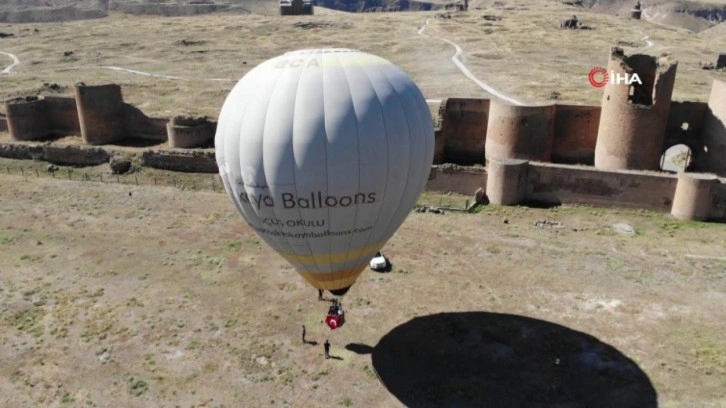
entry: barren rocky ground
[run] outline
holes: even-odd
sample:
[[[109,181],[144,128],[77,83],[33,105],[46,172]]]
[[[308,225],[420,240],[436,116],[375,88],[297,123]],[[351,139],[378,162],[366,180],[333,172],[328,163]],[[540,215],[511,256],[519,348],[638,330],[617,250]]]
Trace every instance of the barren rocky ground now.
[[[500,406],[725,407],[726,345],[723,335],[726,310],[726,230],[725,225],[678,221],[665,214],[566,206],[550,209],[487,206],[477,213],[412,213],[384,250],[394,264],[391,273],[365,272],[344,299],[348,312],[347,325],[332,333],[320,321],[328,308],[284,260],[259,241],[222,192],[182,190],[173,187],[56,179],[32,172],[27,163],[4,160],[0,177],[0,406],[183,407],[287,406],[296,407]],[[420,204],[461,206],[467,197],[424,194]],[[337,359],[324,360],[321,344],[327,338]],[[303,323],[316,346],[302,344],[300,334]]]

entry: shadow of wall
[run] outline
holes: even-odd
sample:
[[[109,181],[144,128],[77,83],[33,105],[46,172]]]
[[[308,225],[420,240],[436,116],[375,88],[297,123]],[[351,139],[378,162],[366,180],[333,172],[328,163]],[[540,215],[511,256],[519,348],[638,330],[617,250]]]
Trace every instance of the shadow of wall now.
[[[695,151],[694,158],[695,167],[698,171],[707,172],[712,172],[726,177],[726,81],[714,80],[702,129],[701,137],[703,144],[703,148]]]
[[[661,155],[672,146],[682,144],[687,146],[691,150],[693,160],[691,162],[695,164],[695,157],[704,147],[702,132],[704,122],[708,108],[707,103],[699,102],[682,102],[672,101],[670,108],[663,144],[661,148]],[[693,164],[687,170],[696,169]]]
[[[441,125],[442,132],[437,139],[439,153],[435,159],[435,163],[449,162],[462,165],[485,164],[485,145],[489,116],[490,100],[486,99],[458,98],[448,98],[442,105],[443,111]]]
[[[662,212],[670,212],[678,181],[677,176],[663,173],[646,173],[634,171],[604,171],[589,167],[578,167],[541,163],[530,163],[526,185],[526,193],[524,199],[553,204],[553,205],[566,202],[629,208],[639,208]]]
[[[351,345],[352,349],[362,353],[370,352],[374,369],[384,386],[405,406],[421,408],[466,407],[627,407],[656,408],[658,402],[657,393],[646,373],[631,359],[615,348],[590,335],[551,322],[515,315],[481,312],[439,313],[418,317],[396,327],[384,336],[372,350],[364,345]]]

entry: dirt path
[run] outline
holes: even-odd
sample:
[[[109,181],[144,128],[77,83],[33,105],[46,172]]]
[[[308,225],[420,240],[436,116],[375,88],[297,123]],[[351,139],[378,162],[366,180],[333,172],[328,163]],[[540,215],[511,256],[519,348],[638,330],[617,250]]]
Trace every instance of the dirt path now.
[[[13,68],[19,64],[20,64],[20,61],[17,56],[11,53],[0,51],[0,53],[9,57],[13,60],[12,64],[6,67],[1,71],[0,70],[0,75],[5,75],[10,74]]]
[[[234,82],[238,80],[225,78],[205,78],[199,79],[193,78],[189,78],[145,72],[117,66],[99,66],[98,68],[110,70],[118,72],[127,73],[138,75],[155,77],[160,78],[174,80],[197,81],[225,81]],[[20,64],[20,59],[14,54],[2,51],[0,51],[0,54],[6,55],[12,59],[13,63],[0,71],[0,75],[5,75],[10,74],[14,67]]]
[[[174,80],[197,81],[222,81],[235,82],[238,81],[234,79],[222,78],[204,78],[198,79],[173,76],[160,74],[155,74],[136,70],[115,66],[101,66],[100,68],[111,70],[119,72],[134,74],[138,75],[155,77]]]
[[[513,104],[521,106],[526,104],[518,99],[507,95],[477,78],[466,66],[461,60],[461,56],[463,52],[462,48],[457,44],[443,37],[432,37],[440,40],[448,43],[454,47],[455,52],[450,59],[464,75],[485,91],[498,98]],[[427,18],[423,26],[417,32],[419,35],[431,37],[424,32],[429,23],[430,18]]]

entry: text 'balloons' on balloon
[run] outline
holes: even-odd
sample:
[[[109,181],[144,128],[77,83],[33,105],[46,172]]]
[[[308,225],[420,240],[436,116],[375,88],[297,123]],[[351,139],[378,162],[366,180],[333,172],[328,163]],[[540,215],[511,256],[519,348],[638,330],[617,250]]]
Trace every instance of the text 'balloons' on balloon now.
[[[263,240],[288,261],[314,287],[343,295],[355,281],[375,253],[382,248],[404,221],[425,186],[433,159],[434,133],[431,115],[422,93],[406,73],[385,59],[359,51],[343,49],[309,49],[290,52],[263,62],[245,75],[230,92],[221,109],[215,139],[216,159],[225,188],[241,215]]]

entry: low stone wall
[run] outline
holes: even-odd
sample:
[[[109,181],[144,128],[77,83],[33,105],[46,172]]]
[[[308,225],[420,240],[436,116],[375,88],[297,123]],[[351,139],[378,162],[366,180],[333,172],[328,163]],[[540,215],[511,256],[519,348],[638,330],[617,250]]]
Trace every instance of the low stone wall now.
[[[71,145],[64,146],[46,145],[43,148],[43,160],[54,164],[74,166],[93,166],[109,162],[110,157],[109,152],[102,148]]]
[[[551,204],[575,203],[611,207],[639,208],[663,212],[669,212],[680,218],[689,219],[726,220],[726,179],[712,177],[708,190],[700,187],[701,182],[689,183],[690,178],[701,178],[698,174],[689,177],[663,173],[630,171],[603,171],[590,167],[509,160],[496,163],[500,166],[494,171],[479,167],[467,167],[449,164],[432,166],[426,187],[427,191],[473,195],[480,189],[487,192],[488,199],[495,204],[524,204],[528,202],[535,202]],[[61,165],[80,166],[92,166],[108,162],[114,152],[100,147],[27,143],[0,143],[0,157],[16,159],[42,160]],[[214,150],[175,150],[146,150],[141,155],[141,166],[180,172],[205,173],[218,173]],[[509,168],[523,169],[511,172]],[[676,197],[680,184],[680,196]],[[690,183],[695,186],[689,190]]]
[[[214,151],[185,151],[179,150],[159,151],[148,150],[142,153],[141,160],[142,166],[174,171],[200,173],[218,173],[218,168]]]
[[[462,164],[485,164],[485,145],[489,115],[490,99],[460,98],[449,98],[445,102],[441,118],[441,137],[442,151],[439,155],[439,162],[454,162]]]
[[[670,107],[666,132],[662,149],[664,151],[673,146],[679,144],[684,144],[688,146],[694,154],[694,158],[704,147],[701,137],[703,123],[708,110],[708,104],[704,102],[688,102],[672,101]]]
[[[14,10],[4,10],[0,11],[0,22],[9,23],[31,23],[60,22],[78,20],[93,19],[107,17],[107,14],[101,10],[95,9],[85,9],[71,6],[53,8],[43,7],[35,7],[26,9]]]
[[[0,157],[25,160],[41,160],[60,165],[77,166],[93,166],[109,162],[114,152],[107,148],[75,145],[33,144],[27,143],[0,143]],[[141,155],[141,166],[180,172],[207,173],[218,173],[214,151],[166,150],[162,151],[146,150]]]
[[[43,160],[43,145],[33,145],[13,143],[0,143],[0,157],[24,160]]]
[[[588,167],[557,165],[542,163],[530,163],[527,192],[527,199],[554,204],[563,203],[577,203],[611,207],[639,208],[665,212],[670,211],[678,179],[677,175],[628,171],[603,171]]]
[[[592,165],[594,161],[594,154],[600,117],[600,106],[574,105],[561,105],[557,104],[555,114],[555,126],[551,158],[552,162],[566,164],[583,164]]]
[[[533,203],[554,205],[565,204],[585,204],[608,207],[644,209],[670,213],[677,218],[714,221],[726,221],[726,179],[692,173],[677,175],[665,173],[629,171],[600,171],[591,166],[562,165],[518,160],[493,160],[488,163],[494,168],[468,167],[449,164],[432,166],[425,190],[443,193],[455,193],[474,196],[478,188],[486,191],[488,200],[493,204],[510,205]],[[696,183],[696,188],[688,188],[690,179],[707,179],[712,181],[707,190],[699,187],[701,183]],[[677,196],[679,182],[681,194]]]
[[[19,141],[42,140],[50,136],[52,133],[48,118],[45,99],[34,97],[18,97],[5,102],[5,109],[8,121],[8,129],[11,139]]]

